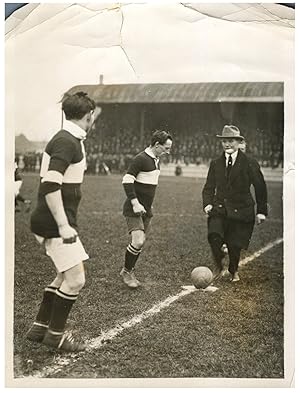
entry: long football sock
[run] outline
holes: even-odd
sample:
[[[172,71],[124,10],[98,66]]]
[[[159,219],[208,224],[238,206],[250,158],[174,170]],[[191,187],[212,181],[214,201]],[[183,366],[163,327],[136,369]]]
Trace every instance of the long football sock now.
[[[64,293],[58,289],[56,292],[56,295],[54,299],[51,316],[49,327],[50,332],[62,333],[64,332],[67,319],[72,307],[76,300],[79,294],[71,295]]]
[[[36,322],[40,324],[48,326],[50,320],[52,309],[53,303],[56,293],[57,288],[52,286],[47,286],[44,290],[43,298],[37,315],[36,318]]]
[[[127,247],[125,255],[125,266],[126,270],[130,271],[134,268],[138,258],[140,254],[142,249],[138,249],[136,248],[131,244],[130,243]]]

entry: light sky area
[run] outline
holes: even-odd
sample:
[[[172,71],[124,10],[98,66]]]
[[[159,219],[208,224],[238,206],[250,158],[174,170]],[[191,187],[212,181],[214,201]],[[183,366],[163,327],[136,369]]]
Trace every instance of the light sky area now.
[[[104,75],[104,84],[137,83],[154,83],[230,81],[285,81],[291,85],[293,78],[294,10],[274,4],[202,4],[185,5],[173,3],[154,3],[121,4],[96,3],[68,4],[30,4],[13,13],[6,22],[5,58],[6,72],[6,130],[16,135],[23,133],[30,140],[39,141],[49,139],[61,125],[60,100],[65,91],[77,84],[98,84],[100,74]]]

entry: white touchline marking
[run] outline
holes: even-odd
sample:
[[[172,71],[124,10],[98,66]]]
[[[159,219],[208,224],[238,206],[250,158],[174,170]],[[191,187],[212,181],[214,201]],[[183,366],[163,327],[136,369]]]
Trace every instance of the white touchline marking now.
[[[139,314],[134,316],[130,319],[103,333],[99,336],[88,341],[88,350],[83,353],[86,353],[98,349],[114,338],[119,335],[125,330],[134,326],[140,323],[144,320],[158,313],[163,309],[167,307],[179,299],[189,294],[199,290],[192,286],[185,286],[184,289],[177,294],[166,298],[166,299],[156,304],[149,309]],[[22,380],[37,378],[43,378],[50,374],[51,375],[65,367],[78,361],[81,357],[81,353],[74,353],[66,355],[58,355],[55,360],[55,364],[44,367],[41,371],[36,372],[29,376],[23,377]],[[272,242],[271,242],[256,252],[240,261],[240,265],[244,266],[244,265],[258,257],[275,246],[283,242],[283,238],[280,238]]]
[[[276,240],[272,242],[271,242],[264,247],[259,250],[248,257],[247,257],[240,261],[239,265],[242,266],[246,265],[249,262],[256,258],[257,258],[264,253],[273,247],[283,242],[283,238],[280,238]]]
[[[198,290],[194,287],[186,288],[177,294],[176,295],[167,297],[165,300],[155,305],[151,308],[133,317],[129,320],[124,322],[112,329],[106,332],[103,332],[98,338],[92,339],[89,343],[89,347],[92,349],[96,349],[102,346],[107,340],[111,340],[118,335],[124,330],[128,328],[132,327],[153,315],[160,312],[162,309],[167,307],[174,302],[180,298]]]

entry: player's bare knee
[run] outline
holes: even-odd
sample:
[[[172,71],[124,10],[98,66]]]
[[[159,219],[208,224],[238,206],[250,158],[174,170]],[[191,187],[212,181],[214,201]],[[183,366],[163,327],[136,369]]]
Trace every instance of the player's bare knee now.
[[[71,293],[77,293],[84,287],[85,283],[85,279],[84,275],[79,275],[75,277],[73,277],[70,279],[66,280],[66,283]]]
[[[56,288],[60,288],[60,287],[62,284],[64,280],[63,273],[58,273],[54,280],[53,281],[50,285],[51,286]]]
[[[132,244],[136,249],[141,249],[143,247],[144,243],[144,241],[139,241],[141,242],[136,242]]]
[[[84,286],[85,285],[85,281],[77,280],[76,280],[69,283],[68,284],[68,285],[72,293],[79,293]]]
[[[141,249],[143,246],[145,242],[145,237],[144,232],[142,235],[138,236],[133,239],[132,240],[132,245],[137,249]]]

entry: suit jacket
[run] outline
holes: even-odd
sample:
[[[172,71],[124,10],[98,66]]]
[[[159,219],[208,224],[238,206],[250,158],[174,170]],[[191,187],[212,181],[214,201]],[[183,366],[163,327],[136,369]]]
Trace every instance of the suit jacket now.
[[[255,159],[249,157],[239,150],[238,153],[234,166],[233,164],[228,180],[226,174],[227,169],[226,166],[225,153],[220,157],[212,161],[208,172],[207,179],[202,192],[203,200],[203,208],[210,203],[213,207],[210,215],[223,215],[232,218],[235,216],[241,221],[249,222],[254,221],[255,217],[254,207],[255,203],[251,194],[250,189],[251,185],[254,186],[257,209],[256,214],[260,213],[266,215],[268,214],[267,203],[267,190],[264,178],[259,165]]]

